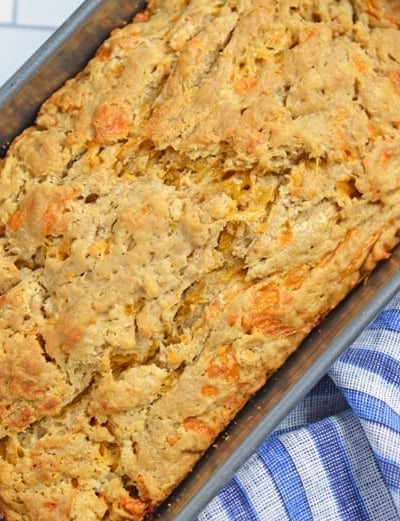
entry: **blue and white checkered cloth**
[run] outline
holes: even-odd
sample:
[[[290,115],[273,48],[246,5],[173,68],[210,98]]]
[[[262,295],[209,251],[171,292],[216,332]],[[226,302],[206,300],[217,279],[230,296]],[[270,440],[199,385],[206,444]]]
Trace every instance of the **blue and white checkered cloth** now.
[[[398,521],[400,517],[400,294],[391,301],[348,349],[306,398],[301,402],[200,515],[197,521],[337,521]]]

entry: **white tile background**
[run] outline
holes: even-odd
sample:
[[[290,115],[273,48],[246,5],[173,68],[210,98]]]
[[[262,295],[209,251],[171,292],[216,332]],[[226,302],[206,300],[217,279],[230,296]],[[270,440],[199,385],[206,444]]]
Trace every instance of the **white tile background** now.
[[[82,0],[0,0],[0,86],[4,83],[76,8],[84,1]]]

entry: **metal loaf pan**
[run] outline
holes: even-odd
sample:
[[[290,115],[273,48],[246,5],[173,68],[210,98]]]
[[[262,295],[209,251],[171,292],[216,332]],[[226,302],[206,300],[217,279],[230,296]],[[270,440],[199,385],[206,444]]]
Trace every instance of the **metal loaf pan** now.
[[[309,336],[285,364],[247,404],[228,428],[201,459],[193,471],[154,515],[154,521],[193,521],[208,503],[277,426],[297,403],[318,381],[328,370],[331,365],[400,289],[400,246],[387,261],[381,263],[368,280],[358,286]],[[23,129],[32,123],[38,108],[45,99],[67,79],[79,71],[93,55],[94,51],[114,27],[122,25],[144,6],[144,0],[87,0],[73,14],[17,72],[0,90],[0,154],[4,155],[8,143]]]

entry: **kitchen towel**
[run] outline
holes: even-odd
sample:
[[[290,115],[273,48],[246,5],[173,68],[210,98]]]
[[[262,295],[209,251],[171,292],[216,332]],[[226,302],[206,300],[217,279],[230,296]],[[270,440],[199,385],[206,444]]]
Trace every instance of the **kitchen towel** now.
[[[310,393],[296,407],[204,511],[197,521],[395,521],[400,519],[400,295],[397,295],[336,362]]]

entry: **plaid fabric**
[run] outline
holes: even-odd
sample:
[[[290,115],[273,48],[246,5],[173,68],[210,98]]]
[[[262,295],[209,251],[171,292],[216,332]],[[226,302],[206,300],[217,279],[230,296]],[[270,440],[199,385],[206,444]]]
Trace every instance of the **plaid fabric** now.
[[[400,295],[397,295],[341,357],[312,391],[291,413],[200,515],[197,521],[307,521],[311,520],[374,521],[398,521],[400,517]]]

